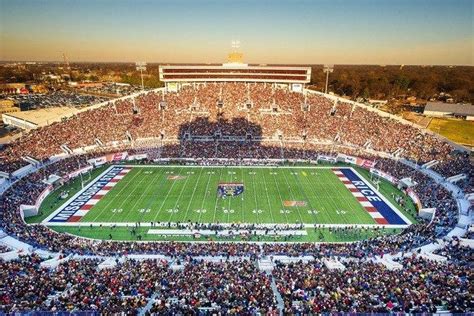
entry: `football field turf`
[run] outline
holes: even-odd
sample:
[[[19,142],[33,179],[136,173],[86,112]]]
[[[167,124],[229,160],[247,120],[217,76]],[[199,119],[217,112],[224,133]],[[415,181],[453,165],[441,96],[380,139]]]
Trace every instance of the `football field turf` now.
[[[311,167],[201,167],[179,166],[111,166],[86,187],[72,197],[57,210],[43,221],[48,225],[73,225],[91,223],[107,223],[128,224],[158,222],[241,223],[338,224],[342,225],[367,224],[407,225],[411,224],[392,203],[372,186],[352,168]],[[226,192],[228,196],[222,196],[222,192]],[[221,194],[217,193],[221,185]]]

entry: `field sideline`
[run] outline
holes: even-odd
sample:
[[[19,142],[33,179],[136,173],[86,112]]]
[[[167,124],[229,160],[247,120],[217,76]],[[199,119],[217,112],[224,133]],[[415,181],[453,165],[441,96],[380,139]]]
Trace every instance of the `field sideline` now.
[[[121,165],[110,167],[71,198],[42,222],[49,226],[56,225],[61,226],[98,225],[115,223],[120,226],[133,225],[138,222],[146,226],[153,222],[169,222],[230,223],[288,224],[304,223],[308,227],[318,224],[339,226],[360,224],[377,226],[385,221],[394,228],[408,225],[412,222],[395,206],[354,169],[346,167],[332,167],[310,166],[281,166],[277,167],[255,166],[248,167],[166,166],[143,166]],[[222,198],[217,195],[217,186],[221,183],[240,183],[243,187],[243,193],[236,196]],[[370,191],[374,193],[373,197],[360,193]],[[380,197],[380,202],[372,202],[376,197]],[[355,188],[354,184],[363,186]]]

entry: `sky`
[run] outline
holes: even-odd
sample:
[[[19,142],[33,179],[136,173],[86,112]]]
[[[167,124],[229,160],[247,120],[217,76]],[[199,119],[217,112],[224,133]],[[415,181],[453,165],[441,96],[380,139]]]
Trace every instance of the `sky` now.
[[[131,62],[136,61],[178,63],[216,63],[225,62],[233,39],[240,40],[245,63],[333,64],[435,64],[474,65],[474,56],[473,0],[234,0],[20,0],[0,0],[0,60],[49,61],[61,60],[63,51],[73,61]]]

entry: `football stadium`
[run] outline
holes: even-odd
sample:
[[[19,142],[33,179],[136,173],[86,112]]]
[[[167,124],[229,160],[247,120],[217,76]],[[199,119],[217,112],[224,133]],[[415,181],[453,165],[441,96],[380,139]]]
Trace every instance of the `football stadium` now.
[[[25,315],[299,315],[340,314],[474,314],[474,228],[472,224],[474,199],[474,173],[471,150],[436,133],[397,116],[361,102],[311,87],[312,67],[298,65],[246,64],[238,44],[223,63],[160,63],[159,72],[160,88],[144,89],[75,109],[70,116],[29,129],[0,149],[0,314]]]
[[[154,229],[156,221],[167,228],[169,223],[176,224],[196,223],[203,225],[222,223],[228,226],[234,224],[243,225],[256,224],[261,225],[260,233],[275,226],[282,227],[286,225],[298,226],[301,231],[287,232],[286,237],[300,237],[294,240],[309,240],[307,230],[314,230],[315,226],[324,227],[347,227],[353,225],[375,228],[381,225],[385,228],[403,228],[412,223],[403,214],[403,208],[395,206],[352,168],[348,167],[280,166],[269,167],[261,166],[221,167],[209,166],[203,167],[185,166],[142,166],[116,165],[108,168],[43,221],[46,225],[66,228],[93,225],[96,232],[98,226],[106,224],[120,226],[151,226],[147,234],[164,236],[174,233],[180,235],[191,235],[192,231],[188,230],[181,232],[174,229]],[[393,187],[392,192],[401,192]],[[265,236],[275,235],[267,232]]]
[[[459,248],[465,261],[472,257],[468,239],[462,239],[468,226],[469,194],[464,193],[471,183],[466,180],[472,171],[469,155],[458,146],[435,134],[421,130],[397,117],[342,98],[305,88],[311,69],[303,67],[248,66],[229,57],[229,63],[218,66],[161,66],[161,77],[165,87],[98,104],[66,120],[33,130],[3,150],[2,240],[6,247],[4,267],[38,265],[56,277],[72,269],[74,274],[92,274],[85,279],[99,276],[110,282],[131,271],[142,271],[125,284],[96,289],[98,297],[108,297],[107,301],[93,304],[94,312],[140,310],[146,307],[152,312],[195,313],[233,312],[252,313],[305,312],[351,311],[352,305],[329,298],[324,299],[309,285],[294,287],[290,283],[319,282],[321,275],[328,280],[352,273],[369,273],[373,268],[385,271],[380,278],[397,279],[400,273],[410,273],[409,278],[420,278],[426,270],[450,272],[437,278],[456,278],[455,282],[441,280],[429,285],[429,291],[442,294],[440,299],[407,304],[397,292],[386,302],[370,303],[356,311],[389,311],[387,303],[397,300],[398,311],[470,310],[472,297],[471,271],[465,266],[451,266],[441,254],[453,247]],[[13,284],[6,284],[2,291],[5,307],[15,301],[23,309],[36,308],[49,310],[48,303],[63,311],[72,311],[63,302],[63,293],[71,293],[64,284],[47,291],[52,298],[37,298],[38,302],[20,302]],[[221,301],[217,280],[203,281],[196,271],[208,271],[205,277],[220,278],[221,272],[231,284],[241,287],[237,296]],[[90,311],[90,305],[77,301],[72,307]],[[189,292],[172,294],[187,287],[180,282],[191,282]],[[94,282],[85,280],[76,286],[99,286]],[[114,286],[127,287],[114,297]],[[451,285],[458,296],[447,296]],[[78,300],[86,294],[75,293]],[[450,235],[453,240],[440,241]],[[143,285],[157,282],[163,285]]]

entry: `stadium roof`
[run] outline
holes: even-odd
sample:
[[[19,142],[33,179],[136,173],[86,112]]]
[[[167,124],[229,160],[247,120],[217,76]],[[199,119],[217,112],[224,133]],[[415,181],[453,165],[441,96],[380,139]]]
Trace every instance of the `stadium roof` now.
[[[23,129],[27,129],[39,127],[48,125],[54,122],[59,122],[62,118],[69,117],[79,112],[79,110],[75,108],[69,107],[55,107],[51,108],[47,108],[35,110],[9,113],[2,115],[2,119],[5,124],[15,126]]]
[[[470,116],[474,116],[474,105],[468,104],[455,104],[439,102],[428,102],[426,106],[424,111],[436,112],[445,113],[451,113],[455,115]]]

